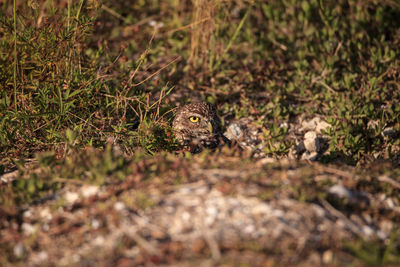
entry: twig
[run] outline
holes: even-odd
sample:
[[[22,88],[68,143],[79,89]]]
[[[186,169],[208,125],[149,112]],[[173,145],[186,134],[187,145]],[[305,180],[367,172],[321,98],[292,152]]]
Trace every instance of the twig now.
[[[326,82],[318,81],[316,83],[321,85],[328,89],[329,90],[335,93],[336,93],[336,91],[325,83]]]
[[[149,254],[154,255],[160,254],[159,253],[159,251],[150,243],[139,235],[137,233],[135,229],[134,231],[131,227],[127,226],[124,232],[126,234],[131,238],[141,247],[146,250]]]
[[[208,245],[211,252],[212,257],[214,261],[219,261],[221,258],[221,254],[220,249],[217,242],[209,232],[209,230],[203,229],[203,237]]]
[[[183,29],[189,28],[196,25],[207,21],[211,19],[209,18],[204,18],[204,19],[197,21],[181,27],[174,29],[171,30],[161,34],[159,35],[165,36],[163,35],[168,35],[174,33],[178,31],[185,30]],[[156,36],[159,37],[161,36]]]
[[[339,169],[334,168],[326,166],[322,166],[318,164],[315,164],[314,166],[321,171],[323,171],[327,172],[331,174],[335,174],[339,176],[344,177],[351,179],[355,178],[354,177],[351,173],[339,170]]]
[[[136,74],[140,67],[144,61],[144,59],[149,52],[150,51],[150,47],[154,38],[155,34],[155,32],[154,32],[149,42],[148,48],[146,49],[140,57],[138,66],[136,68],[132,74],[131,74],[122,91],[125,91],[129,85]],[[125,93],[125,97],[127,95],[128,91],[128,89]]]
[[[343,220],[350,229],[352,231],[357,234],[361,236],[363,236],[363,233],[356,224],[349,219],[338,210],[333,207],[330,203],[323,199],[320,199],[320,201],[326,210],[327,210],[333,215],[338,218]]]
[[[170,65],[176,62],[177,61],[181,60],[181,56],[176,57],[174,60],[173,60],[167,64],[165,65],[155,72],[142,81],[138,83],[131,85],[134,87],[135,87],[142,84],[153,77],[154,76],[156,75],[164,69],[168,67]]]
[[[280,48],[281,50],[286,51],[287,51],[287,46],[284,45],[280,43],[273,38],[271,38],[273,37],[269,38],[272,43]]]
[[[102,3],[101,9],[102,9],[112,15],[119,19],[124,21],[126,23],[130,22],[124,17],[112,9],[103,4]]]
[[[342,46],[342,42],[339,42],[335,50],[334,55],[336,56],[337,55],[339,51]]]
[[[378,177],[378,180],[381,182],[385,182],[390,184],[394,187],[396,188],[400,188],[400,183],[385,175],[382,175]]]
[[[206,226],[205,222],[202,218],[198,218],[200,219],[199,224],[200,231],[202,236],[207,244],[210,250],[212,257],[212,259],[216,262],[218,262],[221,258],[221,252],[218,243],[213,236],[208,226]]]
[[[229,41],[228,45],[227,45],[219,59],[216,63],[212,68],[212,70],[216,70],[222,62],[223,59],[225,55],[226,55],[233,43],[236,39],[243,25],[246,20],[251,9],[252,8],[249,8],[241,20],[235,31],[233,35]]]
[[[93,127],[101,133],[103,131],[91,123],[87,120],[85,120],[74,114],[70,112],[67,113],[78,119],[88,124]]]

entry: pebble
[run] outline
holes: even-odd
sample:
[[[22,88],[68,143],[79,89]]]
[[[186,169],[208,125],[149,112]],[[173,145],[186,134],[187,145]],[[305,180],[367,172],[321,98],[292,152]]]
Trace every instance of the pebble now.
[[[27,223],[23,223],[21,226],[23,232],[27,235],[31,235],[35,233],[36,231],[36,229],[34,225]]]
[[[333,258],[333,252],[330,250],[328,250],[324,252],[322,256],[322,260],[324,264],[328,264],[332,262]]]
[[[65,197],[65,201],[66,199],[67,203],[71,205],[75,203],[79,198],[79,197],[78,193],[74,192],[66,192]]]
[[[124,210],[125,208],[125,204],[122,202],[116,202],[113,207],[114,207],[115,210],[120,212]]]
[[[227,131],[223,134],[230,140],[240,139],[243,134],[242,130],[241,130],[239,125],[237,123],[233,122],[227,127]]]
[[[43,225],[42,223],[41,229],[44,233],[45,232],[49,231],[50,227],[48,223],[44,223]]]
[[[51,213],[49,208],[45,208],[41,210],[40,213],[40,217],[47,221],[53,220],[52,219],[53,217]]]
[[[25,210],[27,211],[23,212],[23,216],[24,218],[28,218],[32,217],[32,212],[29,208],[29,210]]]
[[[23,242],[20,242],[16,244],[13,249],[14,256],[20,259],[21,258],[23,258],[26,254],[26,248]]]
[[[182,215],[182,219],[185,221],[189,221],[189,220],[191,217],[189,212],[183,212]]]
[[[388,137],[392,137],[396,135],[396,132],[393,127],[386,127],[383,131],[383,136]]]
[[[318,153],[314,151],[315,152],[310,152],[306,151],[306,152],[302,154],[301,159],[304,160],[316,161],[318,158]]]
[[[92,228],[96,230],[97,229],[101,226],[101,222],[99,220],[95,219],[94,218],[91,222],[91,224]]]
[[[395,209],[396,208],[396,204],[394,202],[392,198],[387,198],[385,201],[386,206],[391,209]]]
[[[93,244],[96,246],[103,246],[105,242],[105,238],[102,236],[98,236],[93,240]]]
[[[327,122],[318,117],[314,117],[314,118],[308,121],[305,121],[301,122],[301,129],[299,130],[306,131],[314,131],[318,134],[322,134],[322,131],[327,131],[328,128],[332,126]]]
[[[328,189],[328,193],[329,193],[336,196],[340,198],[344,198],[351,199],[352,197],[352,192],[348,189],[342,185],[338,184],[332,186]]]
[[[48,253],[46,251],[43,251],[39,252],[37,256],[39,261],[42,262],[48,260]]]
[[[366,225],[363,225],[362,228],[362,232],[368,237],[372,236],[375,232],[372,228]]]
[[[312,131],[308,131],[310,132],[306,132],[304,136],[304,145],[305,149],[309,152],[318,152],[320,149],[319,139],[318,138],[316,132]]]
[[[316,117],[308,121],[303,121],[301,122],[302,130],[308,131],[312,130],[312,131],[316,129],[317,125],[320,123],[321,119],[318,117]]]
[[[151,231],[151,236],[154,238],[158,239],[162,239],[166,238],[166,234],[163,232],[159,230],[156,229]]]
[[[90,197],[98,194],[99,188],[100,187],[92,185],[90,186],[84,186],[81,190],[82,195],[84,198],[88,198]]]

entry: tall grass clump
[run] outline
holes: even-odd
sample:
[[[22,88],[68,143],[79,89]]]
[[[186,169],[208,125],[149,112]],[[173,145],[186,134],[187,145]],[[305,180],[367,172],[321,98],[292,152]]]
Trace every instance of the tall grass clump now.
[[[138,125],[149,119],[140,118],[138,108],[143,107],[150,92],[145,90],[143,82],[153,77],[152,75],[133,77],[130,73],[144,73],[142,63],[147,61],[147,52],[140,54],[125,68],[122,59],[121,52],[116,55],[108,50],[108,44],[103,32],[94,34],[104,22],[97,17],[105,12],[100,1],[81,1],[47,1],[43,2],[31,1],[15,1],[1,5],[0,20],[0,44],[2,48],[0,59],[0,80],[4,89],[0,94],[0,151],[11,156],[28,156],[37,150],[54,149],[65,144],[67,140],[66,130],[72,131],[77,139],[75,144],[88,145],[104,144],[110,135],[136,145],[142,143],[136,138]],[[165,109],[158,109],[157,115],[161,116]],[[148,107],[147,113],[155,111],[153,107]],[[154,90],[162,90],[162,83]]]
[[[99,85],[99,81],[95,75],[95,66],[84,52],[85,43],[92,30],[92,24],[94,19],[89,6],[83,7],[83,0],[71,7],[71,12],[75,15],[73,19],[63,15],[63,9],[54,7],[49,1],[40,5],[34,1],[27,5],[23,2],[14,1],[12,9],[6,4],[2,5],[3,10],[0,22],[1,35],[0,40],[3,51],[0,61],[1,66],[0,75],[3,88],[0,100],[1,127],[0,131],[0,147],[3,152],[17,152],[36,145],[52,144],[57,141],[66,125],[74,124],[79,119],[68,115],[72,113],[79,117],[86,117],[87,112],[94,112],[93,96],[96,92],[95,87]],[[87,9],[84,15],[80,12],[83,8]],[[11,11],[14,16],[8,16]]]
[[[190,52],[189,61],[194,71],[201,71],[203,75],[208,73],[210,75],[213,71],[217,70],[223,60],[228,57],[230,48],[237,38],[243,26],[252,7],[252,3],[247,4],[242,1],[232,1],[200,0],[192,0],[192,7],[191,16],[192,18],[190,32]]]

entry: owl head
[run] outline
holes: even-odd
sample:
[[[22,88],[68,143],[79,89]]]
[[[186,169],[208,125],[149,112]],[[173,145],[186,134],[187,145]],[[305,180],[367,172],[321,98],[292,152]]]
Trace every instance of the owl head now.
[[[178,110],[172,124],[174,130],[177,138],[182,145],[189,146],[200,146],[212,148],[218,146],[218,137],[222,134],[221,127],[221,122],[214,107],[207,103],[202,102],[200,103],[193,103],[184,106]]]

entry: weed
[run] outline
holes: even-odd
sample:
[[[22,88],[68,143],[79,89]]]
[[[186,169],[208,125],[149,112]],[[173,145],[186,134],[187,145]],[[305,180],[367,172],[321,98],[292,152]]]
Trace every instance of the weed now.
[[[395,229],[391,234],[390,238],[386,244],[384,244],[380,241],[376,240],[375,242],[367,242],[363,240],[358,240],[351,242],[347,242],[345,245],[349,252],[354,255],[365,263],[369,265],[395,264],[399,262],[399,235]]]

